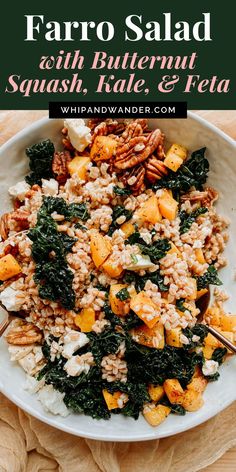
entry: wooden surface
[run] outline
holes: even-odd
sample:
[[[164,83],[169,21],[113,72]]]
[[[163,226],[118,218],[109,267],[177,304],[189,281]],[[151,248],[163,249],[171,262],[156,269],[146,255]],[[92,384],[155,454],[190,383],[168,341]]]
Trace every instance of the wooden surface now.
[[[46,111],[14,111],[0,111],[0,145],[9,139],[9,138],[20,130],[34,121],[48,115]],[[196,111],[196,113],[215,125],[236,140],[236,111]],[[204,472],[236,472],[236,447],[228,451],[216,462],[210,466],[204,469]]]

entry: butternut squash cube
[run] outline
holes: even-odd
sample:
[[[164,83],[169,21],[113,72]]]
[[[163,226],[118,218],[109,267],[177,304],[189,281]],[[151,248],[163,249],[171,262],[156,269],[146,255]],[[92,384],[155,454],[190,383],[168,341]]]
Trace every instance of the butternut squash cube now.
[[[5,281],[17,275],[21,272],[21,268],[17,261],[11,254],[7,254],[7,255],[1,258],[0,261],[0,279],[1,281]]]
[[[182,405],[187,411],[192,412],[199,410],[203,405],[204,403],[201,393],[191,389],[187,389],[184,393],[182,400]]]
[[[156,386],[152,384],[151,383],[148,387],[148,392],[152,401],[156,402],[160,401],[163,396],[164,396],[165,392],[163,386],[159,385],[160,386]]]
[[[180,383],[177,379],[167,379],[164,383],[163,388],[164,386],[164,390],[170,402],[174,404],[182,404],[183,399],[184,391]]]
[[[187,149],[183,146],[179,144],[174,143],[167,152],[166,155],[167,156],[169,156],[171,154],[177,155],[179,157],[184,161],[187,157],[187,153],[188,153]]]
[[[80,179],[84,180],[87,180],[87,171],[88,165],[91,161],[89,157],[87,156],[76,156],[68,165],[68,169],[70,176],[74,175],[75,173]]]
[[[91,253],[93,261],[97,268],[98,268],[103,264],[110,254],[112,250],[112,247],[109,241],[106,240],[103,235],[100,234],[97,230],[93,230],[92,232],[91,230],[91,238],[90,243]]]
[[[129,311],[130,300],[125,300],[123,301],[116,297],[116,294],[121,290],[128,287],[127,286],[126,284],[115,284],[110,286],[109,299],[110,305],[112,310],[116,315],[123,316],[127,315]]]
[[[74,321],[76,326],[80,328],[81,332],[88,332],[92,331],[92,326],[94,325],[95,321],[95,313],[94,309],[90,307],[91,308],[85,308],[81,310],[80,314],[76,315],[75,319]]]
[[[167,253],[167,254],[171,254],[175,253],[179,256],[181,256],[181,252],[180,251],[172,241],[170,241],[171,247]]]
[[[170,345],[171,346],[180,348],[184,346],[180,340],[180,337],[182,333],[182,329],[179,327],[168,330],[166,330],[166,344]]]
[[[160,315],[157,311],[157,307],[150,297],[149,297],[144,293],[146,292],[141,291],[133,297],[131,298],[130,307],[137,315],[149,328],[154,328],[152,327],[156,324],[160,317]]]
[[[197,261],[201,264],[205,264],[206,262],[203,252],[201,248],[196,248],[194,251]]]
[[[220,309],[218,308],[220,307],[209,307],[206,313],[206,318],[210,318],[210,323],[211,325],[220,326],[221,322],[221,318],[222,314]]]
[[[206,288],[202,288],[204,289],[197,290],[197,294],[196,299],[197,300],[207,293],[208,291],[208,289]]]
[[[202,350],[203,355],[205,359],[210,360],[212,357],[212,355],[215,349],[215,347],[209,345],[205,345]]]
[[[220,326],[223,331],[227,331],[230,332],[231,330],[233,333],[236,328],[236,315],[230,315],[222,314],[220,317]]]
[[[111,159],[115,152],[116,146],[117,146],[117,142],[115,140],[108,136],[102,136],[102,135],[96,137],[91,149],[90,155],[93,161],[105,161]]]
[[[171,221],[175,219],[177,214],[178,206],[178,202],[171,196],[167,190],[163,190],[162,194],[159,198],[158,196],[159,209],[162,216],[167,219]]]
[[[144,417],[148,423],[152,426],[157,426],[163,422],[167,417],[170,414],[171,410],[169,407],[162,405],[159,404],[153,408],[148,409],[148,406],[145,406],[143,413]]]
[[[168,151],[166,157],[164,161],[164,165],[168,168],[174,172],[176,172],[183,163],[183,160],[177,155],[172,152]]]
[[[208,333],[205,339],[204,340],[204,345],[206,346],[210,346],[216,348],[221,346],[221,345],[220,341],[215,338],[211,333]]]
[[[202,376],[196,377],[195,376],[187,386],[187,389],[190,390],[194,390],[194,391],[199,393],[203,393],[207,385],[207,382],[206,377],[205,379],[203,375]]]
[[[164,326],[161,322],[157,322],[152,329],[145,325],[135,328],[131,331],[131,334],[136,342],[139,344],[158,349],[163,349],[165,344],[164,330]]]
[[[103,389],[102,391],[104,399],[106,403],[109,410],[120,408],[118,400],[119,400],[123,392],[117,391],[113,393],[108,392],[106,389]],[[128,397],[124,402],[125,404],[128,400]]]
[[[158,199],[156,195],[152,195],[149,199],[145,201],[142,207],[138,210],[136,214],[138,218],[138,222],[148,222],[154,224],[160,222],[162,218],[160,212],[158,204]]]
[[[112,255],[111,256],[110,255],[104,263],[103,262],[102,268],[110,277],[115,278],[119,277],[122,273],[123,271],[123,267],[119,264],[117,262]]]
[[[128,221],[124,223],[120,226],[120,228],[125,235],[126,239],[127,238],[132,234],[135,232],[135,228],[133,224],[129,221]]]

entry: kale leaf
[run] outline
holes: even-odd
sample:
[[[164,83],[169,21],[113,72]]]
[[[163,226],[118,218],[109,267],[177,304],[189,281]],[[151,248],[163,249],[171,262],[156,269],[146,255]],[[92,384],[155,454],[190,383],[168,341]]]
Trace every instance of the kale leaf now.
[[[138,344],[129,337],[126,341],[126,351],[125,355],[128,369],[128,381],[134,382],[140,379],[146,383],[162,384],[168,378],[177,378],[181,383],[185,387],[190,381],[194,372],[195,367],[202,364],[202,355],[194,352],[190,352],[180,348],[176,348],[167,345],[162,349],[153,349],[138,345]]]
[[[186,300],[182,298],[177,300],[176,301],[176,307],[179,311],[184,312],[185,312],[186,308],[184,305],[185,301]]]
[[[56,223],[49,214],[53,206],[52,203],[56,198],[52,202],[51,197],[45,197],[37,216],[37,225],[28,232],[28,237],[33,241],[32,248],[32,256],[36,264],[34,279],[39,286],[39,294],[41,298],[60,302],[63,307],[69,309],[73,309],[75,302],[75,294],[72,287],[73,279],[73,273],[68,266],[65,256],[72,248],[77,239],[71,237],[67,235],[58,232]]]
[[[169,243],[168,239],[163,238],[155,241],[151,244],[147,244],[141,236],[139,232],[140,231],[136,231],[130,235],[127,239],[127,244],[135,245],[136,243],[140,249],[142,253],[143,254],[148,255],[153,262],[154,262],[160,259],[166,255],[167,251],[171,248],[171,244]]]
[[[25,177],[26,182],[32,186],[32,185],[36,184],[41,185],[41,179],[43,178],[48,179],[53,177],[52,168],[52,163],[53,157],[55,150],[53,143],[48,139],[33,145],[26,149],[26,154],[29,158],[29,165],[31,172],[28,176]]]
[[[202,344],[205,338],[208,334],[208,330],[206,325],[199,323],[196,324],[196,325],[191,328],[186,328],[182,331],[184,335],[188,338],[189,342],[189,344],[183,346],[186,350],[192,349]],[[198,336],[200,340],[196,341],[193,341],[193,336]]]
[[[130,298],[130,295],[127,289],[128,288],[124,288],[122,289],[118,292],[116,294],[116,298],[117,298],[122,301],[124,301]]]
[[[131,194],[133,192],[130,189],[126,188],[121,188],[117,186],[115,186],[114,185],[113,190],[116,195],[122,196],[126,196]]]
[[[168,176],[165,177],[159,180],[154,184],[153,189],[156,190],[162,188],[166,188],[175,190],[179,191],[180,190],[186,192],[193,186],[197,189],[202,189],[202,185],[206,182],[209,169],[209,163],[205,156],[206,147],[200,149],[193,152],[190,159],[189,159],[181,166],[177,172],[169,171]]]
[[[35,282],[39,283],[39,295],[41,298],[53,301],[60,301],[61,305],[69,310],[73,309],[75,304],[75,295],[74,291],[72,287],[73,277],[73,272],[69,269],[67,264],[64,259],[58,259],[55,261],[43,262],[37,264],[34,278]]]
[[[193,223],[199,215],[205,214],[208,210],[206,207],[201,207],[197,209],[189,214],[185,211],[184,210],[180,211],[179,215],[180,219],[180,234],[183,234],[187,232],[191,227]]]
[[[90,216],[87,207],[85,203],[75,203],[67,204],[63,198],[58,197],[54,197],[48,196],[43,199],[44,208],[47,214],[50,215],[54,212],[64,216],[66,220],[70,221],[73,218],[77,218],[83,221],[87,221]]]
[[[142,253],[149,256],[152,262],[155,262],[164,257],[171,247],[171,245],[168,240],[168,239],[164,238],[153,242],[152,245],[142,244],[138,244],[139,247]]]
[[[227,349],[225,348],[220,347],[215,349],[212,355],[212,357],[211,359],[219,363],[220,366],[223,363],[225,355],[227,354]]]
[[[133,213],[131,210],[127,210],[123,205],[118,205],[114,207],[113,206],[112,221],[112,222],[109,228],[108,235],[111,236],[116,229],[119,228],[120,225],[117,223],[117,219],[122,216],[124,216],[126,221],[130,220],[132,217]]]
[[[164,277],[161,275],[159,270],[158,270],[154,272],[147,273],[143,276],[141,276],[132,271],[126,271],[126,272],[123,279],[124,283],[130,284],[133,283],[135,284],[135,288],[137,292],[139,292],[143,290],[147,281],[150,280],[150,281],[158,286],[159,290],[163,292],[168,291],[168,287],[164,284]]]
[[[201,276],[197,277],[197,289],[200,290],[209,286],[210,284],[219,286],[223,284],[222,283],[218,276],[218,274],[217,269],[213,266],[215,265],[210,265],[205,273]]]

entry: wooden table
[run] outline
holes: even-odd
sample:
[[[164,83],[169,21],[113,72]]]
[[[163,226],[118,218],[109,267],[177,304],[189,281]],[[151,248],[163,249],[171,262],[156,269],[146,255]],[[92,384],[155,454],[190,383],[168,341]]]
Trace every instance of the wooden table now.
[[[48,115],[46,111],[9,111],[0,111],[0,146],[13,135],[26,126],[34,121]],[[236,111],[197,111],[195,112],[214,124],[233,138],[236,139]],[[204,469],[204,472],[236,472],[236,446],[226,453],[215,463]]]

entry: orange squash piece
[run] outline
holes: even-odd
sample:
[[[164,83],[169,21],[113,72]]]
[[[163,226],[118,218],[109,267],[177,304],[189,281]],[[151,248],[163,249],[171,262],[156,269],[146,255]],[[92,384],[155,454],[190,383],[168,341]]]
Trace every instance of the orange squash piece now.
[[[160,314],[157,311],[157,307],[150,297],[149,299],[149,297],[144,293],[146,292],[141,291],[133,297],[131,298],[130,307],[137,315],[149,328],[153,328],[153,327],[157,322],[160,318]]]
[[[112,250],[112,247],[109,241],[106,240],[103,235],[100,234],[97,230],[93,230],[92,232],[91,230],[91,238],[90,243],[91,253],[93,261],[97,268],[98,268],[103,264],[110,254]]]

